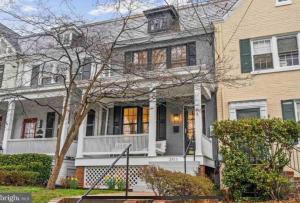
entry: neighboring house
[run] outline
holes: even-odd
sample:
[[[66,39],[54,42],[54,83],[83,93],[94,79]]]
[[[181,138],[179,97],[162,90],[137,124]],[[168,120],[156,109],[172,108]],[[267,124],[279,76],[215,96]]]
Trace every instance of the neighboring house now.
[[[156,165],[167,169],[180,171],[184,170],[183,156],[190,140],[192,144],[191,154],[195,153],[195,160],[192,155],[187,157],[187,171],[192,174],[199,173],[213,176],[215,166],[216,154],[214,142],[210,136],[210,126],[216,118],[216,90],[215,85],[205,81],[209,81],[214,71],[214,54],[213,31],[211,27],[211,22],[222,19],[227,12],[234,5],[233,1],[227,0],[214,3],[204,3],[195,7],[189,6],[176,9],[172,6],[164,6],[145,11],[144,14],[136,15],[129,20],[129,24],[139,28],[132,30],[119,40],[123,45],[116,48],[119,58],[116,60],[123,60],[125,67],[114,67],[101,76],[107,83],[118,80],[122,81],[122,77],[130,75],[132,67],[139,66],[147,66],[159,71],[167,70],[179,78],[183,78],[189,74],[196,74],[200,72],[206,72],[207,79],[196,83],[191,83],[165,90],[158,90],[134,101],[113,99],[106,99],[107,105],[94,105],[81,125],[78,136],[78,140],[74,142],[68,153],[62,170],[61,177],[73,174],[75,169],[81,185],[88,188],[111,163],[115,158],[128,144],[132,144],[130,164],[130,185],[135,186],[139,181],[139,172],[142,166],[149,165]],[[56,113],[46,105],[40,106],[21,97],[20,101],[5,97],[3,101],[3,124],[1,128],[0,135],[3,139],[4,153],[10,154],[31,152],[36,153],[54,154],[56,138],[55,134],[58,122]],[[44,69],[60,71],[61,66],[50,64],[42,69],[37,64],[18,61],[14,67],[4,63],[0,68],[4,67],[4,79],[6,73],[13,73],[9,70],[15,70],[14,82],[8,82],[2,93],[5,94],[9,91],[44,104],[51,103],[56,105],[59,112],[64,99],[64,91],[61,78],[43,73]],[[28,49],[27,39],[35,36],[18,37],[17,43],[11,42],[2,34],[4,42],[0,48],[9,46],[14,47],[11,56],[19,50]],[[93,30],[111,31],[118,28],[120,24],[118,20],[114,20],[84,25]],[[78,80],[82,81],[90,79],[93,74],[95,67],[91,64],[82,69]],[[121,159],[114,171],[115,175],[125,176],[125,159]],[[140,81],[140,87],[152,89],[156,81],[151,84]],[[73,30],[62,38],[69,42],[77,30]],[[66,120],[63,131],[67,133],[69,120]],[[36,41],[42,45],[47,39],[40,38]]]
[[[217,102],[218,120],[249,118],[275,118],[291,119],[300,122],[300,66],[299,62],[300,52],[300,0],[239,0],[231,12],[226,15],[222,21],[215,23],[216,61],[220,70],[228,68],[226,75],[236,79],[243,78],[245,80],[238,81],[230,86],[221,83],[218,85]]]

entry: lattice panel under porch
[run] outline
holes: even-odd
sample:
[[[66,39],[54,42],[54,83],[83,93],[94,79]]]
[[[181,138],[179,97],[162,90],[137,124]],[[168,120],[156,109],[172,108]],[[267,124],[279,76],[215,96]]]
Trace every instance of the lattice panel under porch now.
[[[85,187],[89,187],[96,182],[97,179],[107,170],[108,166],[104,166],[102,167],[85,167],[84,186]],[[137,183],[140,178],[141,174],[141,166],[130,166],[129,169],[129,184],[130,188],[137,184]],[[125,182],[126,178],[126,166],[116,166],[109,172],[107,176],[112,177],[117,177],[122,178]],[[104,179],[95,187],[98,188],[105,188],[105,183],[104,185],[105,180]]]

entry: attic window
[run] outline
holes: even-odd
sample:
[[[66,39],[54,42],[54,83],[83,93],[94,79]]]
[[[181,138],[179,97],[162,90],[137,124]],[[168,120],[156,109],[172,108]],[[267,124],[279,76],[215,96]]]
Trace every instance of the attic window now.
[[[149,31],[152,32],[162,31],[167,29],[168,27],[168,21],[167,17],[161,17],[157,18],[154,18],[149,20]]]

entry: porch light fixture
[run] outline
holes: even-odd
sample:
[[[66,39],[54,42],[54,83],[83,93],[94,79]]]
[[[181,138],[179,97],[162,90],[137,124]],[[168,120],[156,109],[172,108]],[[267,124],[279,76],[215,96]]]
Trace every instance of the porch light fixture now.
[[[171,120],[174,126],[175,125],[179,125],[180,123],[180,119],[181,121],[180,116],[180,114],[173,114]]]

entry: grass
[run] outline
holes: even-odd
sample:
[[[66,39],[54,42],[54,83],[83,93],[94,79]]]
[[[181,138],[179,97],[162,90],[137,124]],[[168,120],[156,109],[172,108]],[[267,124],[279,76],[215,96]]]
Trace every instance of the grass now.
[[[52,199],[62,197],[74,196],[78,196],[83,195],[86,190],[82,189],[62,189],[48,190],[44,188],[40,187],[28,186],[0,186],[0,192],[5,192],[9,193],[13,192],[20,193],[31,193],[32,197],[32,203],[47,203]],[[89,193],[92,194],[99,194],[112,193],[115,191],[105,190],[96,190]]]

